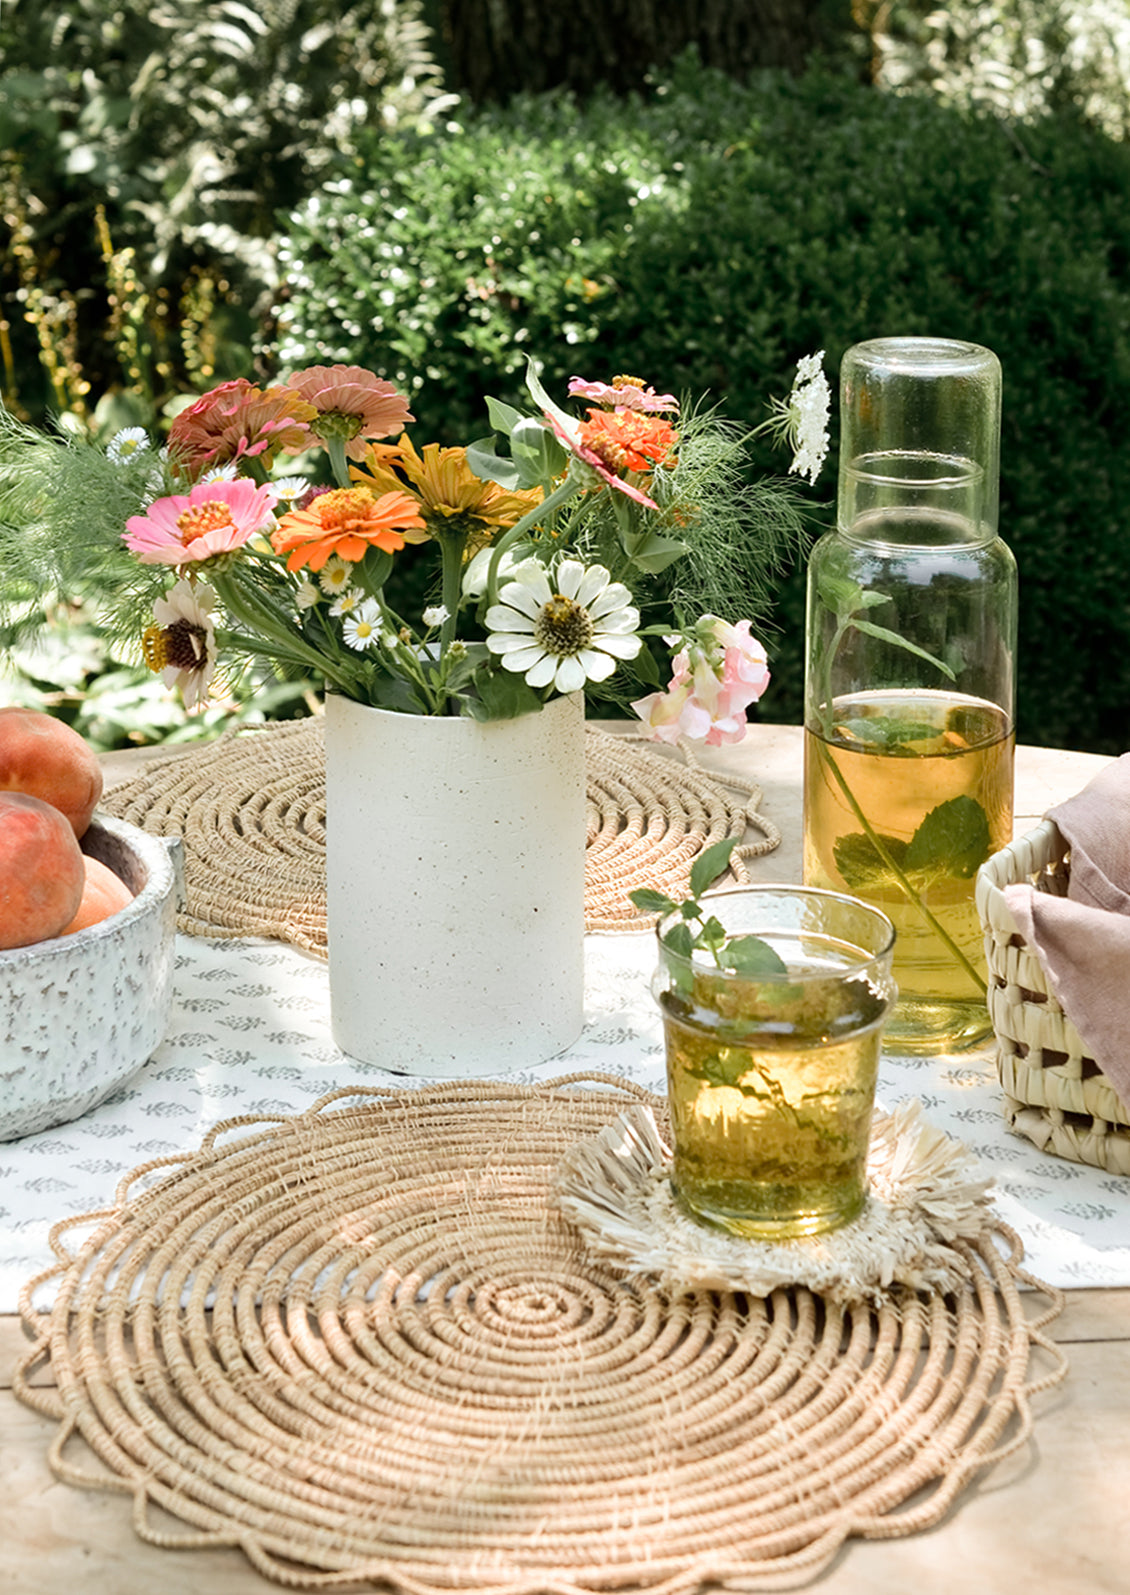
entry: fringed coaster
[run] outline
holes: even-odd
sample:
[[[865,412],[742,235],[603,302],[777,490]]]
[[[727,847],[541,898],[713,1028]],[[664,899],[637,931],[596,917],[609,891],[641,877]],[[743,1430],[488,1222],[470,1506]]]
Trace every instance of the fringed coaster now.
[[[321,719],[242,727],[218,740],[150,762],[140,776],[105,793],[101,809],[152,834],[183,838],[187,905],[177,924],[183,933],[205,936],[251,935],[282,939],[324,957],[326,949],[325,828],[325,769]],[[688,895],[692,861],[707,845],[754,827],[762,838],[735,848],[730,870],[739,882],[748,880],[745,860],[778,847],[781,833],[758,812],[761,789],[737,779],[706,774],[687,749],[673,757],[639,746],[646,738],[608,734],[590,726],[586,731],[587,819],[585,904],[586,930],[649,930],[655,919],[640,916],[627,896],[634,887],[650,885],[678,898]]]
[[[1026,1444],[1033,1394],[1063,1376],[1063,1358],[1034,1378],[1033,1347],[1059,1355],[1041,1331],[1058,1307],[1026,1317],[1017,1248],[1006,1257],[988,1240],[969,1244],[969,1271],[949,1292],[903,1289],[896,1300],[846,1305],[796,1285],[762,1297],[717,1288],[673,1291],[602,1261],[553,1195],[560,1163],[635,1105],[662,1114],[661,1100],[610,1076],[584,1076],[538,1088],[482,1082],[334,1093],[292,1119],[235,1118],[214,1128],[195,1155],[150,1164],[122,1181],[112,1210],[69,1222],[96,1228],[71,1254],[61,1225],[51,1237],[60,1263],[24,1290],[20,1310],[36,1342],[13,1379],[18,1397],[56,1422],[48,1460],[59,1480],[132,1494],[135,1532],[162,1548],[239,1548],[263,1575],[291,1588],[373,1585],[394,1595],[595,1595],[623,1588],[663,1595],[793,1588],[818,1576],[850,1536],[898,1537],[937,1524],[976,1473]],[[55,1299],[45,1316],[31,1302],[50,1288]],[[56,1388],[30,1377],[43,1364]]]
[[[646,1275],[668,1291],[731,1290],[766,1296],[781,1287],[799,1285],[839,1302],[882,1301],[901,1288],[950,1293],[973,1278],[973,1254],[994,1230],[988,1181],[974,1176],[975,1160],[963,1145],[923,1121],[918,1101],[907,1101],[891,1113],[875,1112],[868,1161],[869,1196],[863,1213],[852,1222],[824,1234],[773,1243],[742,1239],[694,1221],[676,1202],[670,1183],[671,1154],[660,1135],[653,1112],[643,1107],[629,1109],[591,1141],[572,1148],[558,1175],[558,1191],[563,1209],[579,1227],[595,1255],[629,1273]]]

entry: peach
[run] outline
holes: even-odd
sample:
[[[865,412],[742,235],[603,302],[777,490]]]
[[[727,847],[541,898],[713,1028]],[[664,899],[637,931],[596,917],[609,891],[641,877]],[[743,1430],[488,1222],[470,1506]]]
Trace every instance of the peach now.
[[[84,835],[102,793],[103,775],[96,756],[81,736],[67,724],[46,713],[19,706],[0,708],[0,791],[17,791],[46,801],[66,816],[77,839]]]
[[[117,874],[100,860],[87,856],[84,858],[85,870],[85,882],[80,906],[74,917],[60,934],[67,935],[89,927],[113,915],[133,900],[133,894]]]
[[[82,899],[85,876],[84,859],[69,820],[58,809],[34,796],[16,792],[0,792],[0,950],[29,945],[58,935],[74,918]]]

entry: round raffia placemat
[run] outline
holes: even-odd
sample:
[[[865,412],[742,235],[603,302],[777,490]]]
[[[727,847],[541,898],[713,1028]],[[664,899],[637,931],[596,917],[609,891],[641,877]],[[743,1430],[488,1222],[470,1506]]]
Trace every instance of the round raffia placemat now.
[[[177,923],[184,933],[206,936],[257,935],[286,940],[324,957],[326,936],[324,743],[320,718],[241,728],[211,743],[149,762],[141,775],[106,792],[100,808],[153,834],[184,839],[186,906]],[[749,880],[745,860],[778,847],[780,833],[758,810],[761,790],[736,778],[707,775],[685,748],[681,760],[638,745],[645,739],[617,736],[589,727],[586,731],[587,822],[585,912],[587,930],[650,929],[655,917],[641,917],[627,898],[632,889],[646,884],[678,899],[688,895],[692,861],[705,846],[753,827],[762,838],[735,848],[730,870],[738,881]]]
[[[629,1586],[656,1595],[795,1587],[817,1575],[849,1536],[894,1537],[934,1525],[977,1471],[1024,1444],[1032,1423],[1030,1398],[1063,1372],[1032,1378],[1029,1361],[1057,1307],[1026,1320],[1017,1249],[972,1251],[969,1281],[949,1295],[905,1291],[879,1307],[837,1305],[798,1287],[760,1297],[714,1290],[672,1294],[596,1260],[553,1198],[555,1172],[568,1151],[635,1102],[662,1116],[660,1099],[606,1076],[566,1077],[540,1088],[482,1082],[333,1093],[296,1118],[226,1120],[190,1156],[148,1164],[121,1183],[114,1209],[56,1228],[57,1267],[25,1288],[20,1309],[38,1342],[16,1372],[18,1397],[59,1423],[48,1459],[58,1479],[132,1493],[136,1533],[161,1547],[239,1546],[264,1575],[295,1588],[372,1583],[401,1595],[469,1589],[488,1595],[592,1595]],[[72,1256],[64,1230],[92,1220],[98,1227]],[[46,1320],[31,1304],[51,1284],[55,1297]],[[29,1382],[49,1360],[55,1389]]]

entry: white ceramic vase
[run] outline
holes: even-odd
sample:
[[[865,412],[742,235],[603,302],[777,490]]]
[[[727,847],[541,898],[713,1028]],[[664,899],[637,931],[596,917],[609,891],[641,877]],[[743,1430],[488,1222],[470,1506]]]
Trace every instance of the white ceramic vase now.
[[[572,1045],[583,1025],[585,790],[583,697],[555,698],[540,713],[493,722],[393,713],[328,694],[325,719],[328,942],[332,1029],[336,1044],[351,1057],[399,1072],[445,1078],[490,1075],[533,1065]]]

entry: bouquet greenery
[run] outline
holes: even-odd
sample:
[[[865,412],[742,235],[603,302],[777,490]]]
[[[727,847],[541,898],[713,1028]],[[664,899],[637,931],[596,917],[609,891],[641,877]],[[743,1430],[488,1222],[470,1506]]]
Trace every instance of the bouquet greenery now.
[[[241,378],[215,388],[177,413],[161,449],[139,428],[117,434],[106,447],[84,436],[43,437],[0,412],[0,552],[9,575],[66,594],[97,592],[112,630],[138,639],[146,662],[194,708],[206,701],[221,661],[268,663],[281,676],[305,675],[357,701],[406,713],[505,718],[538,710],[549,698],[621,678],[636,710],[659,737],[733,741],[745,732],[745,712],[769,683],[766,655],[745,617],[731,623],[715,611],[762,607],[770,573],[802,541],[806,504],[794,482],[745,479],[747,434],[705,406],[684,404],[634,378],[568,384],[584,415],[565,410],[544,391],[531,361],[526,411],[490,399],[491,435],[461,448],[412,441],[408,401],[390,383],[357,366],[312,367],[262,389]],[[793,393],[757,431],[774,429],[795,448],[791,469],[814,481],[826,450],[828,387],[816,356],[801,362]],[[403,561],[432,558],[428,600],[406,613],[398,597]],[[671,678],[665,687],[656,655],[661,641],[671,652]]]

